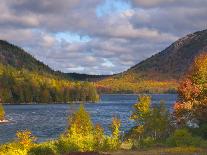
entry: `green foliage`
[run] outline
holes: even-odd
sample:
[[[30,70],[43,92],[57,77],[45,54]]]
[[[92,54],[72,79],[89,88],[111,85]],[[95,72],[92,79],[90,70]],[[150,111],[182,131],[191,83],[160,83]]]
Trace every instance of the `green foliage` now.
[[[56,155],[56,151],[55,153],[53,146],[51,146],[47,144],[40,144],[38,145],[37,145],[33,147],[28,151],[28,155]]]
[[[89,114],[82,105],[81,105],[78,111],[74,113],[70,118],[69,116],[69,125],[68,129],[65,134],[61,135],[59,139],[56,141],[55,146],[57,148],[57,152],[60,154],[64,154],[69,152],[82,151],[80,152],[93,151],[101,151],[105,150],[107,151],[112,150],[116,150],[119,148],[120,144],[120,130],[119,130],[121,123],[120,125],[120,120],[116,118],[113,118],[111,126],[110,126],[112,134],[113,135],[109,136],[104,135],[104,131],[102,127],[99,125],[94,126],[92,122]]]
[[[114,117],[112,120],[111,129],[112,135],[110,139],[110,142],[106,142],[109,143],[110,147],[110,150],[116,150],[120,147],[121,143],[120,138],[120,129],[121,123],[119,119]]]
[[[45,65],[41,62],[35,59],[33,56],[26,52],[22,49],[14,45],[2,40],[0,40],[0,62],[5,65],[9,65],[16,68],[24,68],[28,70],[36,71],[44,73],[44,72],[51,73],[55,74],[55,72],[50,69],[47,65]]]
[[[193,137],[191,133],[186,129],[178,129],[167,139],[166,143],[170,146],[178,147],[189,146],[206,147],[207,145],[206,140],[205,142],[202,138],[198,137]]]
[[[16,136],[17,136],[16,140],[8,144],[0,145],[0,155],[8,153],[12,155],[47,155],[66,154],[72,152],[83,152],[106,151],[110,151],[119,149],[121,143],[120,138],[120,130],[119,130],[121,123],[119,119],[113,117],[110,127],[112,135],[110,136],[104,134],[104,129],[98,124],[94,126],[91,120],[89,113],[85,109],[83,105],[81,105],[78,111],[69,117],[69,126],[66,132],[63,134],[56,140],[38,144],[35,143],[36,138],[32,136],[31,132],[29,130],[17,132]]]
[[[193,135],[202,137],[202,138],[207,140],[207,123],[206,123],[204,124],[203,124],[196,128],[189,128],[189,129],[192,133]]]
[[[145,148],[148,148],[153,146],[154,144],[155,146],[155,140],[151,137],[147,137],[140,140],[137,140],[133,141],[132,149],[138,149],[143,148],[141,149]]]
[[[17,140],[16,138],[17,143],[22,147],[20,148],[23,148],[27,150],[31,148],[33,146],[36,139],[34,136],[33,137],[31,131],[27,130],[23,131],[18,131],[16,134]]]
[[[9,66],[5,66],[0,64],[0,98],[2,98],[2,101],[8,103],[28,103],[35,102],[39,103],[58,102],[95,102],[99,101],[99,96],[93,83],[85,82],[73,82],[59,77],[55,75],[45,73],[33,72],[23,69],[17,69]]]
[[[6,144],[0,146],[0,155],[2,154],[3,155],[7,154],[10,155],[27,155],[27,153],[31,148],[35,146],[34,141],[35,141],[35,137],[33,136],[32,135],[30,131],[26,130],[24,131],[19,131],[16,133],[16,137],[18,137],[13,142]]]
[[[170,113],[169,112],[163,101],[161,101],[161,102],[155,105],[151,108],[150,116],[147,118],[145,128],[145,133],[146,131],[147,135],[151,135],[155,140],[160,141],[165,140],[167,136],[168,137],[172,130],[171,119]]]
[[[141,140],[145,139],[149,137],[150,137],[157,141],[161,141],[165,139],[170,133],[171,129],[170,120],[170,115],[166,107],[165,106],[164,102],[160,102],[160,103],[153,106],[151,106],[151,98],[148,96],[140,96],[139,102],[133,106],[134,108],[134,110],[130,118],[136,121],[136,126],[130,131],[129,136],[132,138],[137,140],[141,142]]]
[[[0,121],[4,120],[5,118],[5,112],[2,104],[0,102]],[[0,101],[1,101],[1,100],[0,99]]]
[[[151,100],[150,96],[140,96],[139,98],[139,102],[135,104],[134,103],[133,109],[134,107],[134,110],[131,116],[131,119],[135,120],[138,125],[144,125],[145,123],[146,118],[149,117],[150,113],[150,110]]]
[[[78,134],[83,135],[83,136],[91,134],[93,131],[93,124],[92,122],[89,114],[85,109],[83,105],[80,105],[80,106],[79,110],[70,117],[69,118],[69,125],[68,132],[69,134],[73,134],[73,132],[77,133]]]

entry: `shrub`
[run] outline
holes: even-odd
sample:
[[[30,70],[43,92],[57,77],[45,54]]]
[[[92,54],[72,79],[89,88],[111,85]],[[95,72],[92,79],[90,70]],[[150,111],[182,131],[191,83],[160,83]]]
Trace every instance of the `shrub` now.
[[[205,123],[201,125],[197,128],[193,128],[189,130],[193,133],[193,135],[199,136],[207,140],[207,123]]]
[[[52,147],[48,145],[41,144],[36,146],[34,147],[33,147],[29,150],[28,155],[55,155],[56,154]]]
[[[166,143],[168,144],[166,145],[178,147],[189,146],[195,146],[200,147],[204,146],[206,142],[201,138],[199,137],[193,137],[190,132],[186,129],[178,129],[167,139]]]
[[[31,148],[34,144],[34,141],[37,139],[33,136],[32,135],[31,131],[27,130],[23,131],[18,131],[16,134],[17,139],[17,143],[19,143],[19,144],[22,148],[27,149]]]
[[[133,144],[132,149],[133,149],[148,148],[153,146],[155,144],[155,140],[151,137],[149,137],[139,140],[137,140],[133,141]]]
[[[72,115],[69,119],[69,125],[68,129],[65,134],[61,135],[59,139],[55,142],[55,146],[59,154],[63,154],[71,152],[78,152],[76,151],[84,152],[99,151],[106,150],[106,151],[118,149],[121,143],[120,142],[120,130],[119,130],[121,123],[119,119],[115,118],[113,118],[111,126],[110,125],[112,134],[113,135],[109,136],[104,135],[104,129],[99,125],[94,126],[92,122],[89,114],[82,105],[81,105],[79,110]]]
[[[33,136],[32,135],[30,131],[26,130],[24,131],[18,131],[16,134],[16,138],[17,136],[16,140],[10,143],[2,145],[1,147],[0,145],[0,155],[2,154],[3,155],[7,154],[10,155],[27,155],[28,150],[35,146],[34,141],[35,141],[35,137]]]
[[[2,104],[0,102],[0,121],[4,120],[5,118],[5,112]],[[0,100],[1,102],[1,98]]]
[[[20,143],[12,142],[11,143],[5,144],[1,146],[0,147],[0,155],[27,155],[27,151],[29,151],[25,149],[21,147],[22,146],[18,144]]]
[[[55,142],[55,147],[58,153],[61,154],[67,153],[70,152],[74,152],[79,151],[79,148],[76,144],[72,143],[71,143],[70,139],[66,138],[62,136],[56,141],[58,142]]]

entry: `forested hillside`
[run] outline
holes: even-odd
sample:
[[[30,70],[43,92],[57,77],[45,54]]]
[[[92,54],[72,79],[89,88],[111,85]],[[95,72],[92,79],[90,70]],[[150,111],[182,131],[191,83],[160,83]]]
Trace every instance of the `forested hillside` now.
[[[176,92],[178,82],[183,75],[187,72],[191,65],[195,57],[202,53],[207,51],[207,30],[204,30],[190,34],[182,38],[175,42],[164,50],[157,54],[156,54],[132,67],[128,70],[124,72],[102,80],[96,83],[99,91],[113,93],[118,93],[123,92],[132,93],[148,92],[155,93],[172,92]]]
[[[190,34],[178,40],[172,44],[164,50],[157,54],[145,60],[134,66],[127,71],[127,73],[131,73],[132,72],[145,79],[149,79],[164,80],[174,79],[178,80],[183,74],[185,74],[188,69],[191,65],[195,57],[199,55],[201,53],[207,51],[207,30],[202,30],[204,31],[199,31],[192,34]]]
[[[90,102],[94,102],[98,101],[98,95],[95,87],[93,83],[85,82],[74,82],[70,80],[66,74],[59,72],[54,71],[46,65],[36,59],[22,49],[5,41],[0,41],[0,97],[4,103],[29,103],[34,102],[41,103],[56,102],[54,103],[67,102],[83,102],[87,101]]]
[[[68,73],[64,74],[67,75],[70,79],[80,81],[91,81],[96,82],[94,81],[99,81],[108,77],[110,77],[110,75],[91,75],[87,74],[75,73]]]
[[[24,68],[25,69],[32,71],[36,71],[44,73],[54,73],[54,71],[48,67],[48,66],[37,60],[31,55],[30,54],[26,52],[22,49],[21,48],[9,43],[6,41],[0,40],[0,60],[1,64],[6,65],[12,66],[12,67],[20,69]]]

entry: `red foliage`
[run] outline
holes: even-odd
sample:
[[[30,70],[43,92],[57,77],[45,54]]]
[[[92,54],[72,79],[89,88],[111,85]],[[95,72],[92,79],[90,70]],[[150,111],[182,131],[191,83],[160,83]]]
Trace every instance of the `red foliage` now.
[[[179,97],[179,101],[174,104],[174,113],[176,117],[178,122],[187,122],[190,120],[197,120],[199,124],[207,121],[206,119],[207,113],[207,97],[206,99],[207,93],[207,88],[206,90],[207,84],[207,54],[202,54],[196,58],[192,66],[190,71],[186,77],[180,84],[178,91]]]
[[[201,92],[201,90],[198,85],[196,85],[191,81],[193,80],[191,80],[187,78],[188,79],[186,79],[183,81],[181,83],[178,89],[178,92],[179,94],[182,98],[182,100],[187,101],[191,100],[192,99],[197,98]]]

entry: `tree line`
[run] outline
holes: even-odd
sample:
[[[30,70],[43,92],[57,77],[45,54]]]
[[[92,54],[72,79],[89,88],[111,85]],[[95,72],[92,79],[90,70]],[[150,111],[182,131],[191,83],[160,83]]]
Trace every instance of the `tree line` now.
[[[85,82],[74,82],[67,80],[65,80],[57,76],[46,73],[39,73],[35,71],[30,71],[23,69],[16,69],[10,66],[0,65],[0,97],[3,103],[30,103],[34,102],[39,103],[45,103],[54,102],[52,103],[60,102],[58,103],[65,102],[86,102],[84,101],[92,102],[96,102],[99,100],[99,96],[93,83]]]

